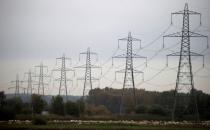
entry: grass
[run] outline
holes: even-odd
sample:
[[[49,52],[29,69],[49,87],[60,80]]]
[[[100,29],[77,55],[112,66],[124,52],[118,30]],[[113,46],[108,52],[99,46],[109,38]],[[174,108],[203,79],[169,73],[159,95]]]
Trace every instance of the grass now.
[[[168,126],[164,126],[142,125],[133,124],[117,123],[81,123],[83,124],[75,123],[61,123],[57,124],[40,125],[22,124],[2,124],[0,125],[0,129],[5,130],[210,130],[210,127],[194,126],[172,126],[174,125]]]

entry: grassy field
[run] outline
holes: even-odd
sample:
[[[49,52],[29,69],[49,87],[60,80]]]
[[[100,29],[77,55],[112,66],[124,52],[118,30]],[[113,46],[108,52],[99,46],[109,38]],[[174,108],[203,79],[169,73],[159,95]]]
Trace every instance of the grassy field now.
[[[187,126],[181,125],[172,125],[168,126],[154,125],[139,125],[135,124],[117,123],[81,123],[83,124],[75,123],[64,123],[54,124],[50,123],[46,125],[41,125],[23,124],[0,124],[0,129],[5,130],[210,130],[210,127],[206,127],[199,125],[185,125]]]

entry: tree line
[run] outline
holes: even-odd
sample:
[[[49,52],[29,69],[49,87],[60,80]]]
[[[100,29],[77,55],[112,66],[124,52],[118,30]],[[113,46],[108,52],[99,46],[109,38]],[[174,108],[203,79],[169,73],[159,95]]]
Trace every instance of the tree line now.
[[[172,112],[174,101],[174,91],[167,91],[161,92],[151,91],[147,91],[143,89],[135,89],[135,99],[133,93],[133,89],[124,89],[123,99],[122,97],[122,89],[105,88],[101,89],[97,88],[90,91],[88,96],[81,98],[76,101],[65,100],[62,96],[53,96],[50,103],[47,103],[41,95],[34,94],[30,96],[30,102],[23,102],[20,97],[6,98],[5,92],[0,92],[0,120],[16,119],[17,115],[42,115],[47,113],[47,115],[58,115],[61,117],[73,117],[79,118],[95,116],[108,116],[112,118],[119,117],[119,111],[121,105],[122,107],[124,117],[129,116],[135,116],[135,118],[148,119],[154,119],[158,120],[165,119],[170,117]],[[201,91],[196,90],[196,98],[198,109],[200,116],[201,120],[210,120],[210,95],[206,94]],[[182,120],[184,120],[184,115],[189,115],[193,113],[192,107],[193,103],[189,95],[190,94],[182,93],[178,96],[180,97],[179,101],[182,106],[179,107],[184,108],[188,111],[183,111],[176,113],[177,117]]]

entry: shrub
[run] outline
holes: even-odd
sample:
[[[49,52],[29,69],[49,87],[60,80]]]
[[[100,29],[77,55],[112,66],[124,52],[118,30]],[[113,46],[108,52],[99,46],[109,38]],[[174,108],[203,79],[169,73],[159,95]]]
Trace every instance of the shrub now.
[[[59,96],[52,97],[51,106],[51,112],[54,114],[60,115],[64,115],[64,102],[62,97],[58,95]]]
[[[110,113],[108,109],[107,110],[106,106],[102,105],[97,106],[93,105],[88,105],[86,109],[86,114],[91,115],[109,115]]]
[[[34,117],[32,121],[32,124],[35,125],[46,125],[47,124],[47,120],[43,117],[39,116],[38,117]]]
[[[158,105],[153,105],[148,111],[148,113],[158,115],[166,115],[167,112],[166,109],[165,110],[162,106]]]
[[[135,112],[138,114],[142,113],[146,113],[148,109],[146,106],[142,105],[138,105],[135,109]]]
[[[80,113],[78,104],[70,101],[67,101],[65,105],[65,109],[67,114],[70,115],[78,117],[79,115],[79,111]]]
[[[32,107],[34,113],[40,114],[43,110],[46,104],[46,103],[42,98],[40,95],[36,95],[34,94],[31,96],[32,100],[32,105],[33,109]]]
[[[0,120],[10,120],[15,118],[15,113],[13,108],[12,107],[4,106],[6,107],[1,107],[0,110]]]

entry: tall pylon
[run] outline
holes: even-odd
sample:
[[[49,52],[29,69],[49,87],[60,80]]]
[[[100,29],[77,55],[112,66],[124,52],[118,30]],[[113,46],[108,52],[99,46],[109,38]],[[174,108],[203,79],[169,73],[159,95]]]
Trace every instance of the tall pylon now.
[[[92,69],[95,68],[102,68],[99,66],[93,65],[91,62],[91,55],[93,55],[97,56],[98,54],[94,52],[91,52],[89,46],[86,52],[84,52],[80,53],[79,56],[79,61],[80,59],[80,55],[86,55],[86,64],[83,64],[85,65],[74,67],[77,68],[85,68],[85,74],[84,78],[79,78],[76,80],[84,80],[83,95],[82,99],[84,99],[85,95],[85,92],[88,86],[90,87],[90,89],[91,91],[93,87],[92,82],[94,80],[99,80],[98,78],[94,78],[92,75]],[[98,57],[95,59],[98,60]],[[102,73],[102,70],[101,71]]]
[[[33,71],[32,73],[30,69],[29,71],[24,74],[27,75],[27,80],[23,82],[27,82],[27,87],[26,92],[27,90],[27,95],[32,95],[33,91],[33,83],[34,81],[32,79]]]
[[[197,105],[196,96],[193,78],[193,73],[191,59],[192,56],[202,56],[203,58],[203,67],[204,65],[204,55],[199,54],[191,51],[190,44],[190,37],[203,37],[207,38],[207,49],[208,47],[208,37],[200,34],[196,33],[190,31],[189,16],[190,15],[199,15],[200,17],[200,25],[201,23],[201,15],[200,13],[188,10],[188,5],[186,2],[184,9],[184,10],[176,12],[171,14],[171,21],[174,14],[175,15],[183,15],[183,20],[182,31],[180,32],[175,33],[163,36],[163,42],[165,37],[181,37],[181,45],[180,52],[177,52],[170,54],[167,55],[167,66],[168,64],[168,57],[171,56],[179,56],[179,61],[177,77],[175,89],[174,94],[174,103],[172,113],[172,119],[173,121],[177,120],[175,118],[179,116],[183,116],[188,110],[192,111],[190,112],[196,120],[197,121],[199,121],[199,114]],[[188,98],[188,104],[184,104],[180,102],[180,100],[182,93],[186,93],[191,96],[185,97],[181,97],[186,99],[187,100]],[[192,105],[190,107],[189,103],[190,104]],[[172,20],[171,23],[173,23]]]
[[[120,39],[118,39],[118,49],[120,45],[119,44],[120,41],[127,41],[127,46],[126,53],[118,55],[112,57],[112,59],[117,58],[126,58],[126,62],[125,69],[117,71],[116,70],[115,76],[117,72],[118,73],[124,73],[124,77],[123,88],[121,97],[120,102],[120,107],[119,112],[121,115],[123,111],[124,111],[122,107],[123,107],[123,103],[124,91],[125,88],[131,86],[133,89],[133,96],[134,106],[136,105],[136,101],[135,86],[134,77],[134,73],[142,73],[143,75],[143,72],[138,70],[135,70],[133,66],[133,59],[136,58],[142,58],[146,59],[146,66],[147,64],[147,57],[144,57],[134,53],[133,50],[133,42],[135,41],[139,42],[141,49],[141,40],[139,39],[134,38],[131,36],[131,32],[129,32],[128,35],[128,37]],[[112,61],[113,63],[113,60]]]
[[[17,73],[16,78],[16,80],[12,81],[11,82],[11,83],[15,83],[15,86],[13,87],[8,88],[11,89],[15,89],[15,94],[14,92],[15,96],[16,97],[20,95],[20,88],[22,88],[21,85],[23,82],[24,81],[19,80],[19,76]]]
[[[48,75],[44,74],[44,68],[47,69],[47,66],[44,66],[42,62],[41,61],[40,65],[35,66],[35,68],[39,68],[39,73],[32,77],[38,77],[38,83],[33,85],[38,85],[38,94],[44,96],[45,92],[45,85],[49,85],[48,84],[44,82],[44,80],[46,77],[50,77]],[[42,95],[41,93],[42,90]]]
[[[55,80],[55,81],[59,81],[59,95],[62,95],[62,91],[64,90],[64,93],[66,97],[66,102],[68,99],[68,92],[67,83],[68,81],[72,82],[73,85],[73,80],[71,79],[67,79],[67,71],[71,71],[74,72],[74,76],[75,74],[75,70],[71,69],[66,67],[66,62],[67,60],[71,60],[71,59],[66,57],[64,53],[63,56],[58,58],[56,58],[56,63],[57,65],[57,60],[61,60],[61,67],[57,69],[53,69],[53,71],[59,71],[60,73],[60,78],[56,79]]]

